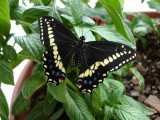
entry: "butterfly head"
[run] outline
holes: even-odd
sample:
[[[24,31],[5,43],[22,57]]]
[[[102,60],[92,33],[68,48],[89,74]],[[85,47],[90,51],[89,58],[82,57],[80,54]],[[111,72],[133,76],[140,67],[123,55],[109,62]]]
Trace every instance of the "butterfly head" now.
[[[82,36],[80,37],[80,41],[85,42],[85,38],[86,37]]]

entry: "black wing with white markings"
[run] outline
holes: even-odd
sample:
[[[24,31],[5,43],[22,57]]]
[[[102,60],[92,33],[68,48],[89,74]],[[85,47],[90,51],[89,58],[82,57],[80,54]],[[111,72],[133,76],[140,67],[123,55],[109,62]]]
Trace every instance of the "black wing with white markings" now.
[[[104,78],[107,77],[109,71],[110,72],[115,71],[125,65],[129,62],[134,60],[135,58],[136,60],[136,55],[135,51],[131,48],[123,44],[114,42],[106,41],[92,41],[94,42],[90,42],[86,43],[86,47],[85,48],[81,54],[81,69],[79,77],[77,81],[77,85],[80,89],[81,92],[84,92],[91,93],[93,89],[97,87],[99,83],[102,83]]]
[[[42,44],[46,47],[46,51],[44,53],[42,58],[43,64],[43,66],[45,70],[45,74],[47,75],[48,79],[48,81],[56,84],[57,85],[64,80],[66,76],[66,72],[69,61],[73,55],[75,51],[75,46],[78,40],[77,39],[67,27],[62,23],[56,19],[52,17],[48,16],[43,16],[38,20],[40,28],[40,37]]]

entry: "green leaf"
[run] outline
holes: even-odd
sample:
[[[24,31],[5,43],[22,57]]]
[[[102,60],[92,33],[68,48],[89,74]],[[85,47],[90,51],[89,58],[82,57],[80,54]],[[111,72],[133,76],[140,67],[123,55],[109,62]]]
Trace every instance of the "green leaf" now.
[[[44,114],[46,113],[43,112],[44,101],[41,102],[33,108],[25,120],[46,120],[48,116]],[[52,107],[51,105],[50,107]]]
[[[149,120],[149,118],[146,118],[148,117],[144,115],[139,109],[126,105],[117,105],[115,109],[114,110],[116,114],[119,118],[119,119],[124,120]]]
[[[104,109],[105,117],[104,115],[104,120],[111,120],[111,119],[113,115],[113,108],[109,106],[105,106]]]
[[[33,23],[34,22],[40,18],[40,17],[48,14],[51,9],[51,7],[45,6],[36,6],[32,7],[24,11],[23,16],[25,20],[25,21]]]
[[[147,2],[148,4],[151,9],[155,9],[156,11],[160,12],[160,8],[159,5],[160,7],[160,2],[154,1],[155,0],[151,0]]]
[[[52,8],[49,12],[48,15],[54,17],[60,21],[62,22],[61,18],[56,8],[56,4],[55,6],[56,2],[56,0],[53,2]]]
[[[0,87],[0,118],[3,120],[8,120],[9,111],[7,102],[2,90],[1,89]]]
[[[26,51],[23,50],[21,51],[17,54],[17,60],[16,61],[12,61],[11,63],[12,67],[13,68],[17,67],[23,60],[27,59],[38,62],[38,61],[26,52]]]
[[[76,94],[70,90],[68,88],[68,92],[66,93],[67,99],[67,103],[63,104],[65,105],[65,110],[67,114],[71,120],[94,120],[94,118],[92,114],[91,114],[87,105],[84,99]]]
[[[160,3],[160,0],[153,0],[156,2]]]
[[[160,25],[158,25],[157,30],[158,35],[160,36]]]
[[[141,73],[139,73],[136,69],[132,68],[130,68],[130,70],[135,76],[139,81],[140,86],[140,90],[143,91],[144,90],[144,86],[145,84],[143,76],[142,77]]]
[[[108,26],[96,26],[92,28],[91,31],[95,32],[102,36],[104,38],[109,41],[112,41],[122,43],[127,45],[133,48],[133,49],[137,48],[124,37],[116,31],[112,28],[114,27]]]
[[[71,12],[74,19],[76,23],[75,22],[76,25],[80,24],[82,20],[83,10],[81,2],[78,0],[71,0],[69,3],[71,8]]]
[[[33,75],[26,80],[22,88],[22,93],[24,97],[25,99],[26,97],[26,99],[30,97],[34,92],[35,91],[40,87],[46,83],[46,79],[44,73],[45,72],[40,72],[38,73]]]
[[[110,79],[106,78],[108,79],[105,79],[103,83],[107,85],[107,87],[109,83],[109,89],[114,90],[118,89],[119,88],[123,88],[122,91],[126,90],[125,89],[124,85],[119,81],[118,80]]]
[[[5,58],[11,60],[12,61],[16,61],[17,59],[17,54],[14,48],[10,45],[6,45],[3,49],[3,54]]]
[[[118,12],[113,6],[111,3],[106,0],[99,0],[99,1],[104,7],[107,11],[112,19],[113,22],[115,26],[117,31],[124,37],[133,44],[135,45],[135,40],[133,36],[133,35],[128,27],[124,22],[122,18]]]
[[[0,26],[1,30],[0,28],[0,34],[3,34],[5,37],[8,33],[9,35],[10,27],[10,13],[9,15],[10,11],[8,1],[9,0],[0,0],[1,5],[0,6]]]
[[[50,0],[42,0],[42,1],[45,6],[47,5],[52,1]]]
[[[57,86],[53,84],[49,83],[48,86],[48,88],[53,97],[58,101],[63,102],[61,103],[66,103],[67,102],[66,97],[66,81],[63,82],[59,85]]]
[[[27,111],[25,110],[29,107],[30,103],[29,99],[25,99],[22,94],[22,92],[20,92],[13,104],[12,109],[12,114],[16,116],[20,115],[21,114],[25,111]]]
[[[124,95],[122,95],[121,99],[120,97],[120,102],[124,105],[128,105],[132,107],[134,107],[138,109],[145,115],[150,115],[154,113],[154,111],[147,107],[143,104],[134,100],[134,99],[128,96]]]
[[[53,114],[50,119],[53,120],[58,120],[58,117],[59,119],[62,115],[64,111],[64,108],[61,108]]]
[[[54,110],[56,106],[57,102],[54,98],[50,92],[48,88],[47,89],[47,94],[46,94],[43,106],[43,110],[46,116],[47,115],[51,115],[49,114],[53,113]],[[51,106],[52,106],[52,107],[51,108]]]
[[[8,0],[10,8],[11,7],[17,7],[19,4],[19,0]]]
[[[2,60],[0,60],[0,82],[2,82],[6,84],[14,85],[14,81],[12,68],[9,62]]]
[[[22,15],[23,13],[26,9],[24,7],[19,6],[11,8],[11,13],[10,14],[11,20],[22,20],[23,22],[23,16]]]
[[[22,49],[24,50],[35,59],[41,61],[41,58],[44,51],[44,48],[40,41],[40,35],[38,34],[27,34],[29,35],[21,36],[14,36],[15,41],[19,44]]]

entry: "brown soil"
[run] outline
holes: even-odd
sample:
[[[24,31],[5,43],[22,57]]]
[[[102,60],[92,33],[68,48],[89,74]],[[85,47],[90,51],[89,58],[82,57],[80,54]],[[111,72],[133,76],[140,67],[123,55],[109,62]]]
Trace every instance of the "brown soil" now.
[[[138,59],[135,61],[134,66],[143,76],[145,80],[145,88],[143,92],[141,93],[140,93],[138,81],[132,74],[128,74],[126,78],[125,76],[124,82],[126,86],[127,91],[127,95],[131,96],[138,101],[143,102],[141,103],[146,103],[147,98],[152,95],[160,99],[160,36],[159,36],[154,32],[150,32],[152,33],[148,33],[145,37],[146,38],[148,42],[148,46],[146,50],[143,49],[141,43],[139,42],[137,42],[137,49]],[[158,114],[158,112],[150,116],[150,119],[153,120],[160,120],[160,110]],[[157,109],[155,107],[147,106],[150,107],[153,109]],[[160,109],[159,107],[158,109]]]

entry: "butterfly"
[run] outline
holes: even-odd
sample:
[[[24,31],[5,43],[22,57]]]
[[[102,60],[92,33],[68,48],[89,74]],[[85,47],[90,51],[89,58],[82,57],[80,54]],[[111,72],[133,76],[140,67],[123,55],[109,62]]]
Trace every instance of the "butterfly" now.
[[[46,51],[44,53],[42,57],[43,66],[45,71],[45,75],[47,76],[47,81],[55,84],[58,85],[65,80],[67,72],[67,68],[70,61],[72,59],[75,66],[80,66],[80,73],[78,78],[77,79],[77,85],[79,88],[80,92],[91,93],[94,88],[97,88],[99,83],[102,83],[104,78],[106,78],[109,72],[112,72],[117,70],[131,61],[135,60],[136,58],[136,53],[133,49],[128,46],[127,45],[116,42],[106,41],[99,41],[85,42],[85,38],[86,37],[82,36],[79,38],[76,37],[63,23],[52,17],[48,16],[43,16],[38,20],[40,28],[40,37],[42,44],[46,47]]]

